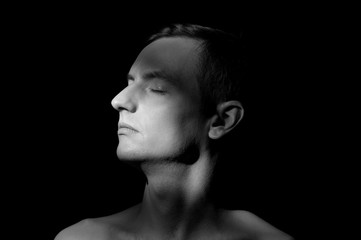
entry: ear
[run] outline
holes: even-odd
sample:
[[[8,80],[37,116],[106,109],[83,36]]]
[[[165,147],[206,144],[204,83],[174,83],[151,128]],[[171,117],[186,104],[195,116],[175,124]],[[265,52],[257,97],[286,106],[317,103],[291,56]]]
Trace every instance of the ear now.
[[[243,107],[239,101],[227,101],[229,102],[220,103],[217,107],[217,114],[212,117],[210,121],[210,126],[209,130],[208,135],[211,139],[218,139],[220,138],[229,132],[235,127],[236,127],[243,117],[244,113]]]

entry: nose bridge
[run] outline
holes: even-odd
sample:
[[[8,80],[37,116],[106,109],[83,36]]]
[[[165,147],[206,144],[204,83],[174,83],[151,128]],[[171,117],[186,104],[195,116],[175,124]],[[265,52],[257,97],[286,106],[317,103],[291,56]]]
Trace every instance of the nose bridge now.
[[[129,86],[125,88],[120,92],[112,99],[111,103],[113,107],[114,108],[119,111],[124,110],[131,111],[129,112],[134,112],[136,109],[136,103],[135,98],[134,100],[136,94],[135,93],[130,86]]]

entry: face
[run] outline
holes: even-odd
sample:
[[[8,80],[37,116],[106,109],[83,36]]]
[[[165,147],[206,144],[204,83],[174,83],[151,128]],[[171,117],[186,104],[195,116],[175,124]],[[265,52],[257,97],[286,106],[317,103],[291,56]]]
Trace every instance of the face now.
[[[200,112],[201,102],[198,83],[196,79],[197,71],[199,42],[192,39],[176,37],[158,39],[146,46],[138,56],[131,68],[128,75],[128,86],[112,99],[112,106],[119,111],[118,137],[119,141],[117,152],[119,159],[126,160],[171,159],[181,156],[190,148],[195,146],[200,148],[207,136],[206,127],[206,120]]]

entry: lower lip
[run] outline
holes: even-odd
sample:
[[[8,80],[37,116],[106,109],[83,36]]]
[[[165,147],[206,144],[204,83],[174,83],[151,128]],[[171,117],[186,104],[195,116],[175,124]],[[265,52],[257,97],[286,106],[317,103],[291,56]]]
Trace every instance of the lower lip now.
[[[132,134],[137,132],[136,131],[132,129],[128,128],[119,128],[118,131],[118,135]]]

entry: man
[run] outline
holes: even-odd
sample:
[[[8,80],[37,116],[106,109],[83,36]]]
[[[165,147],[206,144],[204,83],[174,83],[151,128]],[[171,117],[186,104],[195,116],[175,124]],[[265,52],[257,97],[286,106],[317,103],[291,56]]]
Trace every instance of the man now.
[[[120,139],[116,154],[120,160],[126,161],[142,170],[147,179],[142,202],[122,212],[110,216],[84,220],[60,232],[56,240],[164,239],[292,239],[289,236],[247,211],[233,211],[216,208],[210,196],[210,190],[216,162],[220,161],[218,143],[239,124],[243,116],[243,108],[239,99],[239,93],[243,79],[243,58],[238,39],[221,31],[196,25],[174,25],[151,37],[149,43],[140,53],[128,73],[128,86],[112,99],[112,106],[119,111],[118,135]]]

